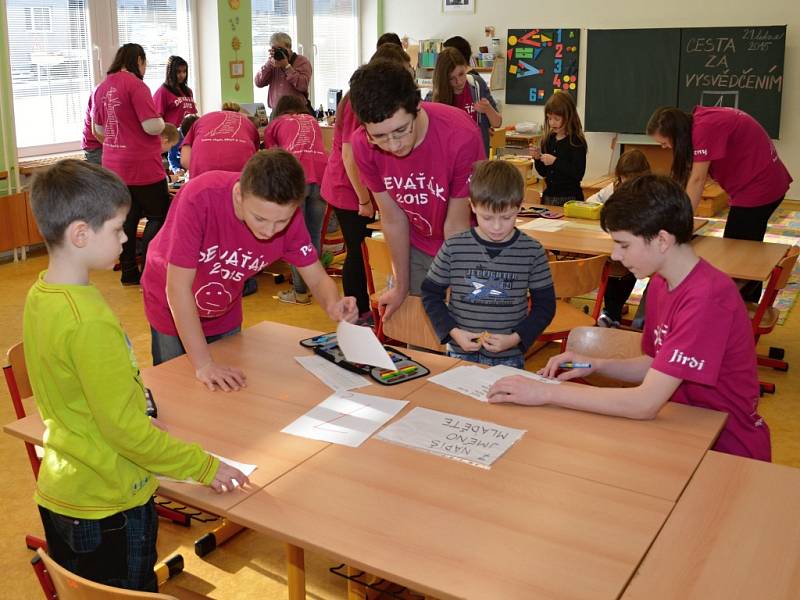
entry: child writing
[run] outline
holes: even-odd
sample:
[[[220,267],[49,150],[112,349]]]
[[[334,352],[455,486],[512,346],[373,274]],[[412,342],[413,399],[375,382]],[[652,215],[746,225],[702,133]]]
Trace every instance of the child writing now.
[[[438,252],[422,285],[422,301],[441,343],[448,342],[448,355],[487,365],[503,364],[524,369],[524,353],[553,319],[555,312],[555,294],[545,251],[539,242],[521,233],[514,225],[524,196],[524,181],[519,171],[507,161],[482,161],[475,164],[470,182],[470,204],[478,222],[476,227],[448,238]],[[444,302],[448,287],[450,291],[449,305]],[[533,307],[529,313],[528,293]]]
[[[26,298],[23,320],[23,337],[26,363],[38,409],[45,425],[44,453],[34,495],[42,518],[49,553],[54,560],[77,575],[112,586],[152,592],[158,591],[154,571],[158,522],[152,497],[158,485],[153,472],[180,479],[192,478],[221,492],[249,482],[246,476],[203,451],[198,445],[182,442],[155,425],[145,413],[145,391],[129,341],[102,295],[89,281],[90,269],[111,269],[126,238],[122,227],[131,201],[126,185],[110,171],[82,161],[63,160],[36,177],[31,190],[31,206],[49,253],[48,269],[41,273]]]
[[[575,102],[570,94],[563,92],[555,92],[545,104],[546,122],[541,146],[533,146],[531,152],[537,172],[545,179],[545,188],[542,194],[542,204],[560,206],[571,200],[584,200],[580,184],[585,172],[587,145],[583,134],[581,121],[576,109]]]
[[[306,191],[301,210],[305,223],[318,256],[321,256],[321,230],[327,205],[319,193],[328,158],[324,148],[321,129],[316,119],[308,113],[305,99],[294,95],[286,95],[281,97],[273,111],[271,121],[264,134],[265,148],[281,147],[296,157],[304,169],[306,181]],[[310,304],[308,288],[296,268],[291,266],[293,289],[279,291],[278,298],[282,302],[302,304]]]
[[[693,212],[689,198],[680,185],[667,177],[647,175],[620,186],[602,208],[601,224],[614,240],[612,258],[623,263],[637,277],[651,277],[642,342],[643,356],[629,359],[604,359],[568,352],[552,357],[542,371],[543,375],[564,381],[561,385],[548,385],[518,377],[501,378],[489,391],[489,401],[536,405],[552,405],[636,419],[653,419],[668,400],[728,413],[728,419],[714,446],[714,450],[769,461],[771,457],[769,428],[757,412],[759,390],[753,334],[745,306],[732,279],[696,256],[689,242],[692,236]],[[588,376],[592,372],[639,385],[626,388],[605,388],[567,383],[569,379]],[[559,373],[560,366],[567,362],[589,364]]]
[[[613,263],[612,272],[608,280],[603,300],[604,304],[603,311],[598,319],[598,325],[605,327],[619,327],[622,316],[622,310],[636,283],[636,277],[618,263]],[[650,173],[650,165],[645,155],[640,150],[634,149],[623,153],[618,160],[615,170],[615,180],[587,199],[587,202],[602,204],[611,196],[616,188],[623,183]]]
[[[302,167],[292,155],[282,150],[273,149],[255,154],[247,163],[242,173],[213,171],[192,179],[182,187],[168,214],[163,231],[154,241],[143,281],[145,313],[151,326],[153,362],[157,364],[186,353],[195,369],[197,378],[210,389],[237,390],[245,386],[245,375],[240,369],[219,364],[213,359],[209,346],[212,342],[240,331],[242,320],[242,294],[245,280],[280,258],[296,266],[316,298],[332,320],[354,321],[358,317],[354,297],[340,298],[336,285],[320,264],[298,208],[305,196],[306,186]]]

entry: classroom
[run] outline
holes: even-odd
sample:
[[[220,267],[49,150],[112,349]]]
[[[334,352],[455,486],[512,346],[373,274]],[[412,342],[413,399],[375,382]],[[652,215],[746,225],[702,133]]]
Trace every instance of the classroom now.
[[[6,575],[0,598],[147,598],[482,599],[797,598],[800,574],[800,380],[797,362],[800,321],[800,93],[800,5],[779,0],[648,3],[578,0],[563,4],[476,0],[0,0],[0,350],[5,378],[0,388],[0,452],[6,477],[0,543]]]

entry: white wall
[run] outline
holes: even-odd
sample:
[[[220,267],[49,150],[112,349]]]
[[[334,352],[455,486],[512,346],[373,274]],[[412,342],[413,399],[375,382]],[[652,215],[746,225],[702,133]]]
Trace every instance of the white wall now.
[[[219,64],[220,46],[217,2],[210,0],[202,0],[196,3],[197,27],[196,49],[197,53],[201,84],[199,92],[198,107],[200,114],[220,109],[222,101],[221,94],[221,77]],[[243,85],[252,85],[245,81]]]
[[[583,29],[581,37],[578,108],[583,119],[585,102],[585,91],[587,28],[625,28],[713,26],[788,25],[781,118],[781,139],[775,143],[780,156],[796,180],[787,196],[800,200],[800,66],[800,3],[783,0],[762,0],[756,3],[749,0],[672,0],[656,3],[627,0],[574,0],[568,4],[525,0],[476,0],[476,14],[450,16],[441,13],[442,0],[384,0],[384,29],[417,39],[446,38],[459,34],[470,41],[474,51],[481,45],[490,45],[484,34],[484,25],[496,26],[496,36],[504,40],[509,28],[540,27],[579,27]],[[591,177],[606,173],[615,158],[610,148],[613,135],[591,132],[587,137],[589,148],[586,176]],[[543,122],[543,107],[504,106],[504,123],[510,124],[521,121]],[[362,0],[362,11],[370,11],[378,0]],[[504,101],[504,91],[496,91],[495,98]],[[372,47],[363,47],[364,56],[370,56]],[[366,45],[368,35],[361,38]]]

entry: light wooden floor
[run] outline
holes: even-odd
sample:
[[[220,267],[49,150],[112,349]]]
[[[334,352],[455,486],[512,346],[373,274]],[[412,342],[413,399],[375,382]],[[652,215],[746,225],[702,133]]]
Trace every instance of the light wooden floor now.
[[[158,553],[162,558],[177,551],[184,556],[186,570],[175,578],[176,583],[215,598],[286,598],[284,544],[252,532],[241,534],[202,560],[193,553],[193,541],[214,524],[193,524],[189,530],[161,521]],[[1,494],[4,519],[0,523],[0,555],[5,568],[5,580],[0,588],[1,598],[30,599],[41,597],[41,592],[29,564],[32,553],[24,547],[25,533],[43,534],[33,499],[33,478],[22,443],[5,435],[0,435],[0,459],[5,477]],[[777,383],[778,394],[763,398],[760,409],[772,429],[774,462],[800,467],[800,379],[797,375],[799,364],[786,374],[761,369],[761,377]],[[38,272],[46,267],[46,257],[41,251],[22,263],[0,265],[0,347],[3,351],[21,339],[21,315],[26,293]],[[278,287],[270,275],[259,276],[259,293],[244,299],[245,327],[267,319],[327,331],[334,327],[318,306],[298,306],[282,304],[273,297]],[[115,273],[97,272],[93,279],[117,314],[131,339],[140,365],[150,366],[149,331],[144,317],[140,288],[122,288]],[[306,553],[308,598],[345,598],[345,582],[327,571],[337,563],[327,557]],[[769,344],[784,347],[791,362],[795,356],[800,332],[800,308],[796,308],[784,327],[779,327],[768,340]],[[11,422],[14,417],[5,385],[0,385],[0,423]],[[545,349],[528,361],[528,368],[541,367],[553,350]]]

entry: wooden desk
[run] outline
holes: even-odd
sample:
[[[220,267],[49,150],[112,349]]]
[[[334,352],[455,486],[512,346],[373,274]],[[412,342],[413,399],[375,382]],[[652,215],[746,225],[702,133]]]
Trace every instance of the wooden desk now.
[[[696,254],[733,278],[757,281],[764,281],[769,277],[773,269],[790,248],[788,245],[708,236],[696,236],[692,241],[692,245]]]
[[[713,599],[747,598],[796,599],[800,588],[800,470],[714,452],[708,452],[623,596],[623,600],[662,598]]]

